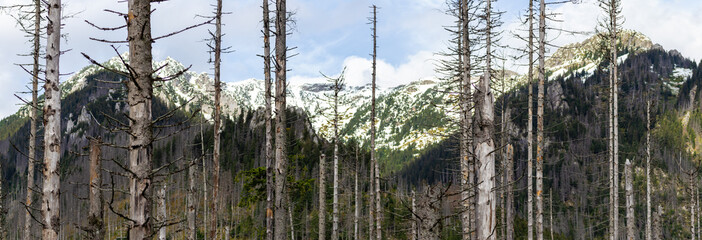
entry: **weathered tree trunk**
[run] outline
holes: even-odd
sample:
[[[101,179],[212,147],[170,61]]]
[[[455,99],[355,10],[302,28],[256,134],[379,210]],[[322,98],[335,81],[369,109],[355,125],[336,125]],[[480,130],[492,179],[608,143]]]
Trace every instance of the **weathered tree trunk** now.
[[[368,207],[369,211],[368,220],[368,234],[369,240],[373,240],[374,238],[374,232],[375,227],[374,222],[374,218],[375,214],[374,209],[375,208],[374,203],[375,202],[373,185],[374,181],[373,182],[374,170],[374,165],[371,158],[371,162],[369,172],[369,197],[368,201],[369,205]]]
[[[287,24],[287,19],[286,0],[276,0],[276,12],[275,23],[276,31],[275,35],[276,39],[276,44],[275,48],[276,56],[275,60],[276,74],[276,92],[275,103],[276,107],[275,156],[276,160],[275,183],[275,232],[274,239],[280,239],[287,238],[286,207],[287,192],[286,187],[287,165],[286,132],[286,77],[287,70],[286,66],[287,60],[287,46],[286,42],[287,32],[286,28]]]
[[[645,232],[646,236],[646,240],[652,240],[652,228],[651,223],[652,225],[651,212],[651,190],[650,167],[650,130],[651,132],[650,126],[651,122],[650,121],[650,108],[651,102],[647,100],[646,116],[647,122],[646,129],[647,127],[646,140],[646,227]]]
[[[129,235],[131,240],[142,240],[151,236],[153,220],[151,214],[152,196],[151,181],[152,136],[153,132],[151,123],[152,115],[152,106],[151,102],[153,92],[152,65],[152,41],[150,19],[151,10],[150,6],[151,0],[129,0],[128,4],[130,16],[128,23],[129,57],[130,65],[133,70],[131,78],[127,83],[128,97],[130,126],[129,135],[129,157],[131,176],[129,182],[129,216],[130,220]]]
[[[359,230],[359,226],[361,207],[361,201],[359,189],[359,170],[360,170],[358,157],[359,151],[358,146],[356,146],[356,154],[355,171],[354,194],[354,205],[355,209],[354,214],[354,239],[359,240],[360,240]]]
[[[691,236],[691,240],[696,240],[696,213],[695,208],[696,210],[695,203],[695,177],[693,173],[689,174],[689,183],[690,205],[690,220]]]
[[[376,87],[376,77],[377,41],[377,7],[373,4],[373,15],[372,22],[373,26],[372,28],[373,32],[372,35],[373,39],[372,82],[372,90],[371,117],[370,121],[371,127],[371,137],[370,141],[371,153],[371,161],[374,168],[374,173],[373,180],[374,178],[375,216],[375,222],[376,232],[375,236],[377,240],[382,240],[381,216],[382,212],[380,190],[380,175],[379,164],[376,158],[375,148],[376,126],[375,128],[376,120],[376,95],[375,91]]]
[[[418,206],[415,213],[418,217],[419,228],[418,239],[423,240],[438,240],[441,236],[441,224],[439,224],[441,220],[440,213],[442,202],[440,198],[439,200],[440,190],[438,186],[424,186]]]
[[[418,240],[417,224],[418,220],[416,216],[417,209],[416,206],[416,195],[414,190],[412,190],[411,193],[411,235],[409,239],[412,240]]]
[[[326,239],[326,197],[326,173],[325,154],[320,155],[319,172],[319,211],[318,215],[319,221],[318,220],[319,225],[318,230],[319,237],[317,238],[320,240]]]
[[[507,148],[507,152],[506,156],[507,166],[505,174],[506,175],[505,180],[506,184],[508,184],[506,187],[506,204],[505,208],[506,216],[506,227],[505,225],[506,232],[505,239],[512,240],[514,235],[514,230],[513,225],[514,221],[513,208],[513,201],[514,195],[512,189],[513,175],[514,163],[513,159],[514,155],[514,151],[512,145],[508,143]]]
[[[496,208],[497,199],[494,191],[495,185],[495,149],[493,137],[494,127],[494,101],[490,86],[491,78],[490,68],[491,64],[492,25],[491,22],[491,1],[487,1],[485,8],[486,20],[487,23],[485,28],[486,40],[486,62],[487,70],[478,85],[475,110],[476,124],[474,140],[476,144],[475,147],[475,152],[477,168],[477,192],[476,221],[477,239],[486,240],[496,239],[496,219],[497,215]]]
[[[37,122],[38,115],[37,111],[38,107],[38,86],[40,47],[41,9],[41,4],[40,0],[33,0],[35,9],[34,16],[34,30],[32,42],[34,47],[32,53],[33,59],[32,82],[32,101],[30,111],[30,126],[29,145],[28,156],[26,197],[25,204],[30,207],[25,213],[25,221],[23,237],[24,240],[30,240],[32,233],[31,229],[32,223],[32,219],[30,210],[32,205],[34,194],[35,167],[36,155]]]
[[[90,152],[89,156],[90,166],[90,179],[89,202],[89,210],[88,219],[89,227],[88,238],[94,240],[100,240],[105,238],[105,233],[103,217],[103,198],[101,190],[102,181],[101,172],[101,144],[99,139],[92,138],[90,141]]]
[[[266,188],[267,192],[266,203],[266,240],[274,240],[273,232],[274,228],[274,192],[275,192],[273,175],[274,175],[274,158],[272,143],[273,138],[272,127],[272,116],[271,101],[272,95],[271,90],[272,84],[271,80],[270,33],[269,0],[263,0],[262,6],[263,10],[263,31],[264,49],[263,58],[264,62],[265,108],[265,148],[266,168]]]
[[[657,209],[657,213],[655,215],[653,230],[652,231],[653,235],[653,239],[659,240],[664,238],[662,236],[663,232],[662,219],[663,213],[663,209],[661,205],[658,205]]]
[[[195,197],[196,191],[195,185],[196,177],[196,165],[193,162],[188,168],[188,189],[186,198],[187,202],[187,225],[188,223],[186,234],[186,240],[196,240],[196,232],[197,234],[196,225],[197,215],[195,207],[196,203]]]
[[[294,240],[295,240],[295,228],[293,214],[293,210],[294,206],[292,201],[290,199],[290,195],[286,195],[288,196],[287,201],[288,208],[287,209],[288,213],[288,217],[290,226],[290,231],[291,239]]]
[[[58,239],[60,228],[60,180],[59,165],[61,153],[61,93],[59,87],[59,60],[61,52],[60,46],[61,30],[61,0],[48,0],[48,16],[47,35],[46,58],[45,96],[44,109],[44,166],[43,173],[44,177],[42,201],[42,210],[43,224],[42,239],[47,240],[53,240]]]
[[[213,118],[214,124],[213,129],[214,133],[213,148],[213,177],[212,181],[213,187],[213,194],[211,208],[211,215],[210,231],[212,236],[217,236],[218,218],[218,205],[219,199],[218,195],[219,191],[220,153],[221,116],[220,96],[221,92],[220,68],[221,62],[221,49],[222,35],[221,31],[222,17],[222,0],[218,0],[216,8],[215,22],[216,28],[214,38],[214,91],[214,114]]]
[[[461,159],[460,163],[461,169],[461,195],[463,210],[461,215],[462,225],[462,236],[464,240],[470,239],[475,232],[470,222],[474,222],[474,209],[472,209],[474,199],[472,195],[474,189],[473,178],[473,169],[472,165],[473,161],[472,148],[472,121],[471,108],[472,96],[471,73],[471,59],[469,14],[468,5],[468,0],[461,0],[460,9],[460,17],[461,43],[459,47],[461,51],[459,57],[461,65],[461,128],[460,149]]]
[[[550,221],[549,220],[550,225],[550,229],[551,233],[550,235],[552,240],[554,239],[554,235],[553,220],[553,200],[552,195],[553,197],[553,192],[551,188],[551,192],[549,195],[549,205],[550,209],[549,213]]]
[[[159,224],[163,224],[167,221],[166,204],[166,190],[167,186],[166,184],[167,180],[164,180],[164,182],[156,192],[157,208],[157,220]],[[166,240],[166,230],[167,230],[165,226],[161,226],[159,229],[158,238],[160,240]]]
[[[545,72],[545,47],[546,24],[545,20],[546,16],[545,8],[546,8],[545,0],[540,0],[539,47],[539,78],[537,98],[537,138],[536,161],[536,240],[543,240],[543,215],[544,211],[543,200],[543,181],[544,141],[543,125],[544,123],[543,117],[544,111],[544,84],[546,79]]]
[[[627,212],[627,239],[632,240],[636,239],[635,224],[635,215],[634,208],[635,204],[634,199],[633,186],[632,163],[627,159],[625,163],[625,182],[626,200]]]
[[[534,220],[533,207],[533,177],[532,173],[533,169],[533,84],[533,73],[534,37],[533,30],[534,26],[533,22],[534,16],[534,10],[533,1],[529,0],[529,17],[528,22],[529,26],[528,47],[528,55],[529,61],[528,74],[527,78],[528,80],[527,84],[528,88],[528,114],[526,126],[527,130],[527,206],[527,216],[528,220],[527,240],[533,240],[533,224]]]
[[[203,123],[204,119],[201,119],[200,124],[200,130],[201,150],[202,166],[203,194],[203,232],[204,238],[207,239],[208,235],[207,226],[208,212],[205,206],[206,206],[208,202],[207,183],[207,179],[208,179],[207,175],[205,149],[204,140],[204,136]]]
[[[338,195],[339,195],[338,188],[339,182],[338,163],[339,165],[338,156],[338,147],[339,135],[338,131],[339,117],[338,107],[340,87],[337,80],[334,85],[334,114],[333,125],[334,137],[333,141],[334,147],[333,172],[333,211],[332,240],[338,240],[339,234],[339,202]]]
[[[618,183],[619,176],[618,159],[618,84],[617,61],[618,50],[617,45],[618,31],[616,6],[619,0],[612,0],[613,4],[610,13],[611,22],[610,41],[610,45],[612,58],[611,67],[612,85],[611,89],[612,93],[612,112],[613,116],[612,123],[612,142],[613,150],[614,194],[613,216],[614,226],[614,238],[617,239],[618,237],[619,212],[618,208],[619,204]]]

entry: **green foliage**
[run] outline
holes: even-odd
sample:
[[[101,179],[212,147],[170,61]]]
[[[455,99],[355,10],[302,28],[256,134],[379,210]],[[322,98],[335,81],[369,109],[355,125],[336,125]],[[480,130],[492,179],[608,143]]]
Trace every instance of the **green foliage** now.
[[[247,170],[243,171],[238,174],[237,180],[243,181],[243,189],[241,198],[237,206],[246,208],[263,201],[265,201],[266,197],[266,171],[265,167],[260,167]]]

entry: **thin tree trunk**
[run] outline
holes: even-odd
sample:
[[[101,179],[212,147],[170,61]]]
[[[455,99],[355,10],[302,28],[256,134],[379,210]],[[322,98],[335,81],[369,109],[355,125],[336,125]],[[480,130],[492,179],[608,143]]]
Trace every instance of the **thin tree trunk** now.
[[[326,239],[326,197],[326,173],[325,154],[320,155],[319,172],[319,211],[318,215],[319,221],[318,232],[319,236],[318,239],[321,240]]]
[[[627,240],[634,240],[636,235],[635,228],[635,215],[634,208],[635,203],[634,201],[632,167],[633,169],[632,163],[631,163],[628,158],[625,163],[625,189],[626,193],[627,219]]]
[[[275,48],[276,56],[275,60],[276,74],[276,92],[275,103],[276,107],[275,156],[276,160],[275,185],[275,239],[283,239],[287,237],[287,224],[285,219],[287,194],[286,187],[287,166],[286,131],[286,80],[287,46],[286,41],[287,33],[286,29],[287,19],[286,0],[276,0],[276,15],[275,19],[276,35],[276,44]]]
[[[61,0],[49,0],[48,5],[48,16],[47,35],[46,58],[45,96],[44,113],[44,168],[43,173],[44,177],[42,201],[42,211],[43,223],[42,239],[47,240],[53,240],[58,239],[60,228],[60,188],[60,180],[59,165],[61,153],[61,102],[60,104],[61,93],[59,87],[59,67],[61,28]]]
[[[338,107],[339,96],[340,86],[338,86],[338,82],[336,80],[334,90],[334,116],[333,123],[334,137],[333,141],[334,145],[333,173],[333,215],[332,236],[331,240],[338,240],[339,234],[339,209],[338,188],[339,182],[338,163],[338,142],[339,138],[338,127],[339,118]]]
[[[270,29],[269,6],[269,0],[263,0],[263,29],[264,49],[263,58],[264,62],[265,108],[265,141],[266,175],[266,188],[267,192],[266,203],[266,240],[274,240],[273,232],[274,226],[274,177],[273,179],[274,157],[272,144],[273,136],[272,130],[271,89],[271,75],[270,40]]]
[[[187,198],[187,219],[188,225],[186,233],[186,240],[196,240],[196,212],[195,203],[196,205],[195,196],[196,192],[195,185],[195,178],[196,165],[193,162],[188,168],[188,190],[186,198]]]
[[[40,47],[41,9],[41,5],[40,0],[34,0],[34,5],[35,9],[34,16],[34,30],[32,42],[34,47],[32,53],[33,59],[32,82],[32,101],[30,111],[30,127],[29,146],[28,157],[26,198],[25,202],[26,206],[29,206],[25,213],[25,221],[23,239],[26,240],[30,240],[32,235],[31,227],[32,223],[32,219],[30,210],[32,205],[34,194],[35,165],[36,157],[37,119],[38,115],[37,111],[38,107],[38,86]]]
[[[647,127],[646,140],[646,227],[645,232],[646,236],[646,240],[652,240],[652,228],[651,223],[652,225],[651,212],[651,190],[650,167],[650,130],[651,132],[650,125],[650,108],[651,102],[647,100],[646,115],[647,122],[646,129]]]
[[[416,216],[417,209],[416,206],[416,195],[414,190],[412,190],[411,195],[411,229],[412,227],[411,232],[410,240],[418,240],[418,235],[417,226],[418,228],[417,222],[418,220]]]
[[[288,216],[290,227],[290,231],[291,239],[294,240],[295,240],[295,231],[294,224],[293,211],[293,207],[294,207],[292,202],[290,199],[290,195],[288,195],[287,202],[288,206],[287,210],[288,212]]]
[[[534,220],[533,207],[533,177],[532,173],[533,169],[533,84],[533,73],[534,37],[533,30],[534,26],[533,22],[534,16],[534,10],[533,1],[529,0],[529,16],[528,23],[529,21],[528,52],[529,64],[527,80],[528,79],[527,85],[528,87],[528,116],[526,125],[527,129],[527,208],[528,222],[527,239],[529,240],[533,240]]]
[[[476,209],[477,235],[477,239],[484,240],[496,239],[496,195],[493,189],[495,188],[495,149],[493,137],[494,127],[494,100],[491,91],[490,83],[491,81],[491,74],[489,70],[491,65],[492,30],[491,21],[491,1],[487,1],[485,9],[486,19],[487,24],[485,28],[486,40],[486,63],[487,69],[483,77],[479,82],[476,99],[476,122],[475,135],[474,139],[476,143],[475,150],[475,154],[477,162],[477,205]]]
[[[372,98],[371,117],[370,121],[371,125],[371,137],[370,141],[371,153],[371,161],[374,168],[374,174],[373,178],[374,180],[375,213],[376,240],[382,240],[381,216],[382,210],[381,206],[380,185],[380,177],[379,164],[376,158],[375,148],[376,126],[375,128],[376,118],[376,80],[377,72],[376,74],[377,44],[377,7],[373,4],[373,15],[372,22],[373,26],[372,29],[373,31],[372,35],[373,39],[372,82]]]
[[[618,181],[619,177],[618,164],[618,84],[617,61],[618,50],[616,44],[618,38],[617,33],[616,8],[613,7],[611,12],[612,16],[612,37],[610,41],[612,53],[612,60],[611,64],[612,70],[612,91],[613,99],[612,103],[613,111],[612,129],[613,135],[612,141],[613,148],[614,190],[614,224],[615,240],[618,234],[619,214],[618,206],[619,202],[618,188],[619,186]],[[619,0],[612,0],[617,1]]]
[[[513,203],[514,197],[512,189],[513,175],[514,163],[513,159],[514,155],[514,151],[512,145],[508,143],[507,148],[507,166],[505,175],[507,176],[505,181],[507,185],[506,188],[506,205],[505,209],[506,213],[506,231],[505,240],[512,240],[514,235],[514,231],[513,224],[514,220],[513,209]]]
[[[369,210],[368,221],[369,225],[368,232],[369,240],[373,240],[374,238],[374,228],[375,230],[374,219],[375,214],[374,209],[374,199],[375,201],[374,194],[373,183],[374,183],[373,179],[374,173],[374,165],[371,158],[371,161],[369,171],[369,192],[368,190],[369,196],[368,202],[369,204],[368,208]]]
[[[552,201],[553,192],[551,188],[551,192],[549,195],[549,200],[550,212],[549,210],[550,219],[549,224],[550,222],[550,232],[551,240],[555,239],[554,238],[553,218],[553,199]]]
[[[543,240],[543,215],[544,211],[543,200],[543,181],[544,141],[543,125],[544,123],[543,117],[544,111],[544,86],[546,78],[545,73],[545,44],[546,24],[545,20],[546,16],[545,9],[546,7],[545,0],[540,0],[539,45],[539,80],[537,98],[537,138],[536,161],[536,236],[537,240]]]
[[[471,193],[474,188],[473,183],[473,169],[472,164],[473,160],[472,153],[472,122],[471,109],[472,95],[470,53],[471,53],[470,44],[469,19],[468,0],[461,0],[460,9],[460,21],[461,37],[459,46],[461,50],[461,54],[459,54],[459,59],[461,66],[461,103],[462,107],[461,120],[461,137],[460,148],[461,160],[460,164],[461,168],[461,195],[463,208],[462,219],[462,236],[464,240],[470,239],[475,232],[472,227],[474,222],[474,212],[472,208],[474,199]]]
[[[689,183],[690,205],[690,220],[691,236],[691,240],[695,240],[696,238],[696,217],[695,208],[696,210],[695,203],[695,177],[693,173],[689,173]]]
[[[208,201],[207,186],[207,179],[208,179],[207,175],[205,150],[204,139],[204,134],[203,125],[204,119],[201,119],[200,124],[201,156],[202,160],[203,192],[203,228],[202,226],[204,238],[207,239],[208,235],[207,226],[208,220],[207,222],[208,216],[207,205]]]
[[[213,131],[214,131],[213,150],[213,194],[211,208],[211,215],[210,231],[212,236],[217,236],[218,218],[219,185],[220,159],[220,145],[221,123],[221,108],[220,104],[221,86],[220,73],[221,57],[221,49],[222,35],[221,31],[222,17],[222,0],[218,0],[216,8],[215,22],[216,28],[214,38],[214,57],[215,55],[214,64],[214,114],[213,118],[214,122]]]
[[[354,195],[354,203],[355,207],[354,216],[354,239],[360,240],[359,229],[359,225],[361,206],[359,187],[359,161],[358,157],[359,151],[358,146],[356,146],[356,155],[355,172]]]
[[[166,200],[166,196],[167,180],[164,180],[164,182],[156,192],[157,208],[157,220],[159,224],[163,224],[167,221]],[[158,240],[166,240],[166,227],[162,225],[159,229]]]
[[[89,203],[89,207],[88,222],[90,231],[88,235],[88,239],[99,240],[105,238],[105,233],[103,217],[103,198],[101,190],[102,183],[101,172],[101,151],[100,140],[92,138],[90,141],[90,153],[89,157],[90,163],[90,180]]]

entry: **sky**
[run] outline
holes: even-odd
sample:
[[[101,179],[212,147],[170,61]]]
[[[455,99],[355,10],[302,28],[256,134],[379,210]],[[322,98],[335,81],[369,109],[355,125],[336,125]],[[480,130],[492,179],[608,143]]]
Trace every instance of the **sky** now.
[[[288,55],[297,54],[288,61],[290,84],[322,81],[321,74],[336,75],[346,66],[347,82],[351,85],[362,85],[370,82],[370,73],[372,45],[369,18],[372,4],[378,5],[378,84],[382,87],[392,87],[418,80],[434,78],[437,54],[447,48],[450,35],[443,27],[453,25],[453,19],[445,13],[445,0],[288,0],[288,10],[294,13],[295,22],[288,40],[289,46],[297,48]],[[623,0],[624,28],[640,31],[667,49],[678,49],[684,56],[697,60],[702,59],[702,5],[700,0]],[[80,53],[84,53],[101,62],[117,55],[109,44],[92,41],[89,37],[117,40],[126,40],[126,31],[104,32],[87,25],[86,20],[105,27],[119,26],[125,22],[123,18],[102,10],[126,11],[127,3],[116,0],[62,0],[65,6],[63,14],[72,16],[63,21],[65,38],[60,47],[71,50],[60,57],[63,82],[89,63]],[[261,0],[224,0],[224,11],[232,13],[223,17],[224,44],[234,51],[223,55],[222,80],[228,82],[235,82],[253,78],[259,79],[263,77],[262,60],[258,55],[262,54]],[[0,119],[17,111],[21,102],[13,94],[26,91],[31,78],[14,63],[31,63],[31,58],[17,55],[29,53],[31,46],[12,18],[5,12],[0,14],[0,100]],[[170,56],[197,72],[212,72],[205,40],[212,26],[193,29],[173,37],[157,41],[153,48],[154,60],[162,60]],[[203,21],[198,15],[211,15],[213,0],[172,0],[153,4],[152,35],[160,36]],[[595,0],[580,0],[578,4],[569,3],[550,7],[548,11],[556,13],[561,21],[552,23],[558,28],[593,32],[602,14]],[[525,44],[511,35],[521,30],[519,18],[527,8],[528,0],[499,0],[494,4],[496,9],[503,12],[502,45],[519,48]],[[588,36],[562,34],[551,32],[546,35],[557,46],[582,40]],[[521,72],[522,68],[519,60],[509,60],[506,67]],[[29,0],[0,0],[0,6],[5,6]],[[119,52],[127,52],[128,46],[115,44]]]

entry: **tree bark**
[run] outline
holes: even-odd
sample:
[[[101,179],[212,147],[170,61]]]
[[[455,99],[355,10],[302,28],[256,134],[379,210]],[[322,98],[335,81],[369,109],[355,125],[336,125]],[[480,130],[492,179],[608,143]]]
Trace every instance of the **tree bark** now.
[[[417,209],[416,206],[416,195],[414,190],[412,190],[411,193],[411,235],[409,239],[412,240],[418,240],[417,223],[418,220],[416,216]]]
[[[318,219],[319,217],[318,225],[319,223],[318,231],[319,237],[317,239],[322,240],[326,239],[326,180],[326,174],[325,167],[326,169],[325,158],[325,154],[320,155],[319,172],[319,208]]]
[[[375,195],[374,193],[375,201],[375,208],[376,216],[375,214],[376,240],[382,240],[382,215],[380,188],[380,173],[378,160],[376,158],[375,146],[376,130],[375,123],[376,125],[376,81],[377,71],[376,67],[377,51],[377,7],[373,4],[373,21],[372,19],[373,27],[373,49],[372,72],[372,99],[371,122],[371,158],[374,165],[374,173]]]
[[[536,240],[543,240],[543,215],[544,211],[543,200],[543,179],[544,143],[543,128],[544,122],[543,118],[544,110],[544,86],[546,78],[545,73],[545,46],[546,24],[545,20],[546,16],[545,8],[546,8],[545,0],[540,0],[540,7],[539,40],[539,78],[537,98],[537,138],[536,161]]]
[[[129,112],[130,126],[129,133],[129,155],[131,176],[129,186],[130,197],[129,202],[129,215],[130,221],[129,234],[130,240],[140,240],[148,238],[152,231],[151,207],[152,195],[151,183],[152,137],[153,132],[151,123],[152,115],[152,106],[151,102],[153,92],[152,65],[152,42],[150,17],[151,11],[150,0],[129,0],[128,5],[129,9],[128,28],[129,52],[129,59],[132,70],[131,80],[127,81]]]
[[[331,240],[338,240],[339,222],[339,201],[338,196],[339,192],[338,188],[339,182],[338,163],[339,165],[338,156],[339,158],[338,148],[339,132],[338,134],[339,114],[338,110],[339,98],[339,94],[341,87],[339,84],[339,80],[342,76],[334,81],[334,114],[333,125],[334,137],[333,141],[334,147],[333,174],[333,215],[332,236]]]
[[[635,224],[635,214],[634,209],[635,201],[634,203],[633,182],[632,169],[633,167],[631,162],[627,159],[625,163],[625,189],[626,193],[627,219],[627,239],[632,240],[636,239]]]
[[[477,196],[476,219],[477,239],[484,240],[489,240],[496,239],[496,196],[494,191],[495,185],[495,149],[493,137],[494,127],[494,101],[490,86],[491,78],[490,68],[491,64],[492,31],[491,16],[491,1],[487,1],[485,8],[486,20],[487,23],[485,28],[486,40],[486,63],[487,69],[478,86],[476,100],[475,127],[475,154],[477,162]]]
[[[89,156],[90,166],[90,179],[89,202],[89,212],[88,217],[89,229],[88,238],[94,240],[100,240],[105,238],[105,233],[103,217],[103,198],[101,189],[102,185],[101,166],[101,143],[99,139],[92,138],[90,141],[90,152]]]
[[[287,19],[286,0],[276,0],[276,14],[275,23],[276,31],[275,35],[276,39],[276,44],[275,48],[276,56],[276,92],[275,103],[276,107],[275,156],[276,160],[275,185],[275,239],[282,239],[287,238],[286,207],[287,192],[286,189],[287,164],[286,133],[286,80],[287,46],[286,42],[287,30],[286,32]]]
[[[361,206],[359,187],[359,161],[358,157],[359,151],[358,146],[356,146],[356,154],[355,171],[354,194],[354,203],[355,207],[354,216],[354,239],[360,240],[359,229],[359,225]]]
[[[647,100],[646,117],[647,124],[646,126],[647,130],[646,137],[646,227],[645,232],[646,236],[646,240],[652,240],[652,234],[651,203],[651,190],[650,167],[650,130],[651,132],[650,126],[651,122],[650,121],[650,108],[651,102]]]
[[[273,138],[272,127],[272,116],[271,101],[272,95],[271,90],[272,84],[271,80],[270,33],[269,0],[263,0],[262,6],[263,10],[263,31],[264,49],[263,58],[264,62],[265,108],[265,148],[266,168],[266,188],[267,192],[266,203],[266,240],[273,240],[274,218],[274,191],[275,193],[273,173],[274,163],[272,142]]]
[[[164,180],[164,182],[156,192],[157,208],[157,220],[159,225],[163,225],[167,221],[166,204],[166,190],[167,186],[166,184],[167,180]],[[167,230],[165,226],[161,226],[159,229],[158,238],[160,240],[166,240],[166,230]]]
[[[208,216],[208,212],[206,208],[207,202],[208,204],[207,182],[208,177],[207,176],[205,149],[204,140],[204,136],[203,123],[204,119],[201,119],[200,126],[201,150],[202,166],[202,170],[203,198],[203,230],[204,238],[208,240],[207,222]]]
[[[534,10],[533,1],[529,0],[529,14],[528,25],[529,23],[528,50],[529,65],[527,78],[528,80],[527,84],[528,90],[528,116],[526,125],[527,131],[527,207],[528,222],[527,239],[529,240],[533,240],[533,226],[534,222],[533,205],[533,177],[532,173],[533,169],[533,84],[533,73],[534,37],[533,30],[534,26],[533,22],[534,16]]]
[[[42,239],[47,240],[53,240],[58,239],[60,228],[60,180],[59,165],[61,153],[61,93],[59,87],[59,60],[61,52],[60,44],[61,32],[61,0],[49,0],[48,5],[47,39],[46,54],[46,64],[44,118],[44,166],[43,173],[44,177],[42,201],[42,210],[43,224]]]
[[[505,239],[512,240],[514,235],[514,229],[513,224],[514,220],[513,209],[513,202],[514,198],[512,189],[513,175],[512,169],[514,169],[513,162],[514,151],[512,145],[508,143],[507,148],[507,159],[506,157],[507,164],[506,173],[505,171],[506,179],[505,181],[507,185],[506,188],[506,205],[505,209],[506,215],[506,232]]]
[[[461,196],[463,209],[462,218],[462,236],[464,240],[469,240],[475,233],[471,222],[474,222],[474,211],[472,208],[474,199],[472,195],[474,189],[473,176],[473,169],[472,165],[473,161],[472,148],[472,120],[471,105],[472,99],[471,70],[470,28],[469,24],[470,12],[468,9],[468,0],[461,0],[460,9],[460,16],[461,44],[459,44],[460,52],[459,56],[461,67],[461,130],[460,149],[461,159],[460,163],[461,169]]]
[[[26,198],[25,205],[30,207],[25,213],[25,221],[23,239],[26,240],[30,240],[32,235],[31,227],[32,225],[31,208],[34,196],[35,165],[36,157],[36,149],[38,106],[38,86],[40,45],[41,11],[41,4],[40,0],[34,0],[33,2],[35,7],[34,18],[34,30],[32,42],[34,47],[32,54],[33,59],[32,82],[32,101],[30,111],[30,131],[28,157]]]
[[[219,187],[220,161],[220,145],[221,123],[221,108],[220,104],[221,86],[220,73],[221,57],[221,49],[222,35],[221,31],[222,17],[222,0],[218,0],[216,8],[215,22],[216,28],[214,38],[214,90],[214,114],[213,118],[214,124],[213,129],[214,133],[213,148],[213,177],[212,181],[213,187],[213,194],[211,208],[211,215],[210,231],[212,236],[217,236],[218,217]]]
[[[195,207],[196,202],[195,199],[196,190],[195,186],[196,176],[195,177],[196,165],[193,162],[188,168],[188,190],[186,198],[187,200],[187,221],[188,225],[186,233],[186,240],[196,240],[196,221],[197,215]]]
[[[368,230],[368,234],[369,240],[373,240],[374,238],[374,232],[375,227],[374,222],[374,218],[375,214],[374,209],[375,208],[374,204],[375,200],[374,195],[374,189],[373,185],[374,181],[373,182],[374,170],[374,165],[371,158],[371,162],[369,170],[369,197],[368,201],[369,205],[368,210],[369,208],[368,222],[369,226]]]

